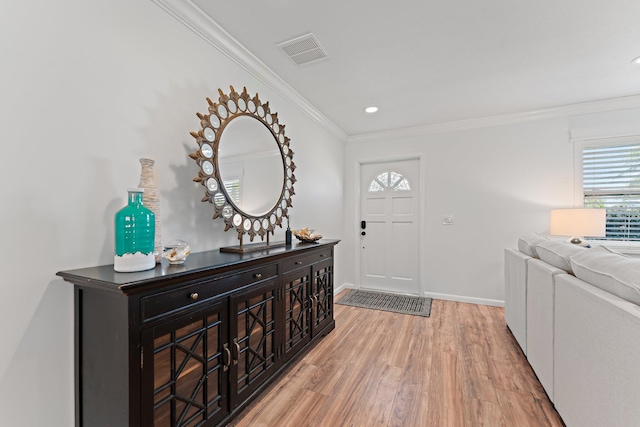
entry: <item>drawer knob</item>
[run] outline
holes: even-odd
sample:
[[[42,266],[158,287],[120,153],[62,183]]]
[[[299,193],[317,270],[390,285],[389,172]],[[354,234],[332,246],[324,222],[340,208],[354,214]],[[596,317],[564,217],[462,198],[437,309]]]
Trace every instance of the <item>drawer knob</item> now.
[[[197,300],[199,298],[199,294],[195,292],[190,294],[190,298],[193,300]]]
[[[255,276],[255,278],[259,278],[258,279],[262,277],[262,274],[260,273],[256,273]]]
[[[296,261],[295,264],[298,265],[302,264],[302,261]]]

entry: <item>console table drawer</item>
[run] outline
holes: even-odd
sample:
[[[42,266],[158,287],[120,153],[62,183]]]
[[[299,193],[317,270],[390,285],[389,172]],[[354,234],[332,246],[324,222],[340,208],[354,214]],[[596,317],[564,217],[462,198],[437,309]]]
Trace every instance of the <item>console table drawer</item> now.
[[[285,260],[283,263],[283,273],[286,273],[324,260],[331,259],[332,255],[331,249],[324,249],[326,250],[318,251],[311,255],[307,255]]]
[[[151,320],[159,316],[168,314],[174,311],[202,303],[212,298],[240,287],[278,276],[278,264],[272,264],[257,268],[213,277],[205,281],[200,280],[195,284],[147,296],[141,299],[141,312],[143,322]]]

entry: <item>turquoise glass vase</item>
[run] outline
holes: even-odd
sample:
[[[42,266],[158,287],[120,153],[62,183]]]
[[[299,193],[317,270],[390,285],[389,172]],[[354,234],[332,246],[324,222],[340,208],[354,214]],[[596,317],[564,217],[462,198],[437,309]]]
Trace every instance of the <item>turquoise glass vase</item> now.
[[[155,214],[143,205],[143,197],[144,189],[132,188],[128,190],[128,204],[115,214],[115,245],[114,270],[118,272],[129,272],[142,271],[154,268],[156,263],[154,252],[155,220]]]

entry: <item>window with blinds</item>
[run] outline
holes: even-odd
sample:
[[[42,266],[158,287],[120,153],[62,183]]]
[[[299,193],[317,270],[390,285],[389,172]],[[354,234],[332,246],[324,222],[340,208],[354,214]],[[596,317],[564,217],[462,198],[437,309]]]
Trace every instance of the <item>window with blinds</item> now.
[[[606,235],[605,239],[623,241],[640,241],[640,142],[621,145],[607,145],[587,146],[583,148],[582,153],[583,191],[585,207],[606,208]]]
[[[223,183],[227,193],[232,201],[238,206],[240,205],[241,197],[241,183],[239,178],[231,178],[233,179],[224,180]]]

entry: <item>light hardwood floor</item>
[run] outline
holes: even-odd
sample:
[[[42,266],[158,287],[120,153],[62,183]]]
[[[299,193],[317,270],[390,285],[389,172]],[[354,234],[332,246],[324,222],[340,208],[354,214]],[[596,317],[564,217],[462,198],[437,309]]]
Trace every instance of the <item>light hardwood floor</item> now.
[[[308,353],[296,362],[230,425],[237,427],[335,426],[455,426],[563,426],[562,422],[506,325],[502,308],[438,300],[433,300],[431,318],[419,317],[345,306],[335,305],[336,328]]]

